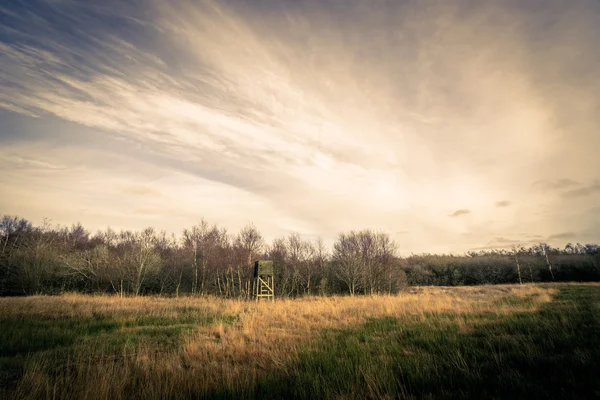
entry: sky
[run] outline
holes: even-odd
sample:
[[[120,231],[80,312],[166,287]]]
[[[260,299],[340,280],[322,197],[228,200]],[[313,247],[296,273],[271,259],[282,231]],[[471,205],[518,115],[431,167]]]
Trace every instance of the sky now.
[[[197,1],[187,0],[15,0],[0,3],[0,214],[18,215],[39,223],[45,218],[65,226],[79,221],[89,229],[140,229],[150,226],[178,234],[203,218],[234,233],[251,221],[268,240],[296,231],[309,240],[320,236],[330,245],[340,232],[367,228],[389,233],[402,254],[470,251],[546,242],[553,245],[600,242],[600,0],[429,0],[308,0]]]

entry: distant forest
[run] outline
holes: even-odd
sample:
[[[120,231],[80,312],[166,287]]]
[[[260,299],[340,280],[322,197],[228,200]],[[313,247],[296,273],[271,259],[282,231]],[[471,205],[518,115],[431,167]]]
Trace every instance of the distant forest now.
[[[465,285],[565,281],[600,281],[600,246],[593,244],[567,244],[563,249],[551,247],[543,243],[530,247],[513,247],[509,249],[472,252],[461,256],[425,254],[400,257],[395,244],[387,234],[371,230],[353,231],[339,234],[331,250],[324,247],[322,240],[308,241],[294,233],[267,244],[258,230],[250,223],[235,235],[204,221],[184,231],[180,237],[148,228],[141,231],[116,231],[109,229],[92,234],[79,224],[68,227],[57,227],[45,222],[39,227],[20,217],[4,216],[0,219],[0,295],[54,294],[71,291],[86,293],[112,293],[122,295],[213,295],[227,297],[247,297],[251,295],[252,264],[255,259],[269,259],[275,263],[275,296],[396,293],[407,285]]]

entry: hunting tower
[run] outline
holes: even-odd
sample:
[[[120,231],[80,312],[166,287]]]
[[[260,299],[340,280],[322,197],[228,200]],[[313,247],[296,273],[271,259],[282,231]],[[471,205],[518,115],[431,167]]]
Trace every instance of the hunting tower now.
[[[274,273],[273,262],[269,260],[257,260],[254,265],[253,294],[257,301],[261,298],[270,298],[274,302]]]

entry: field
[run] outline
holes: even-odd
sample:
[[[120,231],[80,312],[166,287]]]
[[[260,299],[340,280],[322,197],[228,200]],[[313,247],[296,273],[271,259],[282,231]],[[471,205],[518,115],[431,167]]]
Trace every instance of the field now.
[[[0,398],[74,398],[78,399],[193,398],[585,398],[600,396],[600,284],[558,284],[544,285],[410,288],[396,296],[306,298],[260,302],[211,298],[165,298],[68,295],[0,299]]]

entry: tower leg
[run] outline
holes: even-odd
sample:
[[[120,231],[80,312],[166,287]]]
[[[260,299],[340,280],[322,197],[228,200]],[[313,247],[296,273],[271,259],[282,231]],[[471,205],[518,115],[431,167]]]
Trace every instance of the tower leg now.
[[[273,303],[274,301],[275,296],[274,293],[274,278],[272,275],[270,278],[271,294],[271,298]]]

